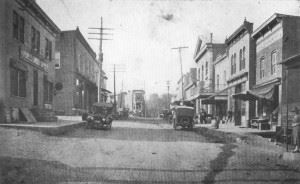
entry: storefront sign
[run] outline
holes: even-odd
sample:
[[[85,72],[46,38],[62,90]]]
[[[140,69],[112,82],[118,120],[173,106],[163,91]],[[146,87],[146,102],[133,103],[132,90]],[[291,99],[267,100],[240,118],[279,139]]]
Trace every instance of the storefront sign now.
[[[24,50],[21,50],[20,54],[20,58],[37,66],[42,68],[43,70],[48,71],[48,64],[42,61],[28,52]]]

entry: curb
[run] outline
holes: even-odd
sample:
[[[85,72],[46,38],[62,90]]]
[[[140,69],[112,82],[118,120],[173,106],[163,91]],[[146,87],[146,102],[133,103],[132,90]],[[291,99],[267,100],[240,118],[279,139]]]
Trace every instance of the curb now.
[[[245,144],[253,146],[263,147],[267,149],[272,149],[276,151],[281,154],[284,152],[282,152],[283,148],[274,145],[267,140],[269,139],[264,138],[259,135],[252,133],[241,133],[229,132],[225,132],[219,129],[216,129],[204,127],[199,127],[194,130],[198,133],[209,138],[215,139],[217,142],[224,143],[232,143]]]
[[[40,132],[44,134],[52,136],[65,134],[66,133],[80,127],[84,126],[87,123],[85,122],[77,122],[79,123],[74,123],[65,125],[57,126],[50,126],[46,127],[40,126],[25,126],[21,124],[19,125],[13,125],[5,124],[1,124],[0,127],[7,128],[20,129],[36,131]]]

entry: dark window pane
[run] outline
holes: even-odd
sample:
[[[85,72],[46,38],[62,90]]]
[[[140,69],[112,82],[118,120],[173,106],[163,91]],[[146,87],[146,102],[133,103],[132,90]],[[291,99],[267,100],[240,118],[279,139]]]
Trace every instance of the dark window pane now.
[[[23,17],[20,17],[19,32],[19,38],[22,43],[24,43],[24,30],[25,22]]]
[[[18,20],[18,14],[15,12],[13,12],[13,37],[17,39],[18,39],[18,23],[19,25]]]
[[[11,83],[11,95],[16,96],[18,96],[18,74],[15,68],[11,68],[10,71],[11,76],[10,74]]]
[[[19,96],[22,97],[26,97],[26,72],[24,71],[19,70]]]

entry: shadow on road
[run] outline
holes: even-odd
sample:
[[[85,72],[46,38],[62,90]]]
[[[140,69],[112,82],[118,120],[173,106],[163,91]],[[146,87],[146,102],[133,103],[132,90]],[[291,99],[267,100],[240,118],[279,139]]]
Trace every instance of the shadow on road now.
[[[182,141],[195,142],[204,142],[215,143],[215,140],[205,137],[199,134],[197,134],[193,131],[184,129],[180,130],[166,129],[167,128],[157,129],[136,128],[124,127],[114,127],[110,130],[103,130],[89,129],[81,128],[74,131],[59,136],[59,137],[76,138],[80,138],[93,139],[97,138],[106,139],[120,140],[141,141],[149,141],[170,142]]]

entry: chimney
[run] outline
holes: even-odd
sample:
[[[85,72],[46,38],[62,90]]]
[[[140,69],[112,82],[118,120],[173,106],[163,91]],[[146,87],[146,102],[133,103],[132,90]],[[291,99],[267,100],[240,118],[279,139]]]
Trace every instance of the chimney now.
[[[213,41],[213,33],[210,33],[210,43],[214,42]]]

